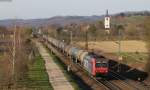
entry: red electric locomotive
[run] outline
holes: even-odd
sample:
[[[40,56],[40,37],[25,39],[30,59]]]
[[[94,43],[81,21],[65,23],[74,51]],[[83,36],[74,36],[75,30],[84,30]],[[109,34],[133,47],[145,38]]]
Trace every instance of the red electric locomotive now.
[[[106,76],[108,73],[108,60],[106,58],[98,56],[92,53],[93,54],[90,53],[86,55],[85,54],[83,61],[83,65],[86,70],[91,74],[94,76],[98,77],[99,75],[104,76]]]

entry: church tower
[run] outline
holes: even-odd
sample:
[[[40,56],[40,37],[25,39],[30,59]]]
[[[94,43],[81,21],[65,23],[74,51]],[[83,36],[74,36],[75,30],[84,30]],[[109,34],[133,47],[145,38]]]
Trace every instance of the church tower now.
[[[110,30],[110,17],[108,13],[108,9],[106,12],[104,23],[105,30]]]

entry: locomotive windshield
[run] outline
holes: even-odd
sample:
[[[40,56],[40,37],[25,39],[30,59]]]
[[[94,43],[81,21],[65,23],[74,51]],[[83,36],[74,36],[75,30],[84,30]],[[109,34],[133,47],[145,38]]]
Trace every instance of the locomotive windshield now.
[[[107,67],[107,63],[96,63],[96,67]]]

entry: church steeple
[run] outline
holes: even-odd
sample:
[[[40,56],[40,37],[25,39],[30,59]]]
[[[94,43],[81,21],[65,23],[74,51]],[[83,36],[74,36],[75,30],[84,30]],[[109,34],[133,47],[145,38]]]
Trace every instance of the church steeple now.
[[[106,11],[106,16],[109,16],[108,12],[108,8]]]

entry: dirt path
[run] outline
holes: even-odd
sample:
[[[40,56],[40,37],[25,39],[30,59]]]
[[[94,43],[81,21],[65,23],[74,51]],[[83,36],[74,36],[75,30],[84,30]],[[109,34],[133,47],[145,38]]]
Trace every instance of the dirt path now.
[[[45,61],[45,65],[49,78],[49,80],[51,84],[54,89],[55,90],[74,90],[74,89],[70,83],[66,78],[63,73],[59,67],[60,66],[57,66],[48,53],[41,43],[36,42],[36,44],[38,48],[41,55]]]

